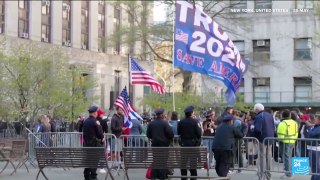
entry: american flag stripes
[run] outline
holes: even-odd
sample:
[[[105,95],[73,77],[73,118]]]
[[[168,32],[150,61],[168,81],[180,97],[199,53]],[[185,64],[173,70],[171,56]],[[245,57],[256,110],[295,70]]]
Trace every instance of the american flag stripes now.
[[[149,85],[152,90],[159,94],[164,94],[165,92],[165,91],[164,87],[151,76],[149,72],[145,71],[133,58],[129,57],[130,65],[131,66],[130,73],[130,80],[131,84],[138,84]]]
[[[176,32],[175,36],[175,40],[180,41],[186,44],[188,44],[188,34],[183,32],[181,29],[177,29]]]
[[[132,109],[129,98],[127,91],[127,88],[125,87],[120,94],[116,100],[114,104],[116,106],[123,110],[124,116],[125,118],[124,123],[126,127],[131,128],[132,124],[132,122],[130,120],[130,110]]]

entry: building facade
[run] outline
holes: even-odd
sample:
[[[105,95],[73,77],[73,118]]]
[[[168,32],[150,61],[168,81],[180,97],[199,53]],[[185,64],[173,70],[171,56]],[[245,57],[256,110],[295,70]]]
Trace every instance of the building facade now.
[[[109,109],[113,107],[113,102],[123,88],[129,84],[128,73],[128,53],[139,52],[141,45],[137,42],[134,47],[127,47],[120,44],[120,39],[111,45],[107,38],[122,25],[133,23],[132,19],[121,6],[115,6],[114,2],[110,1],[76,1],[66,0],[56,1],[50,0],[36,1],[19,0],[15,1],[0,1],[1,19],[0,33],[9,41],[32,41],[41,43],[45,46],[63,46],[63,50],[68,56],[70,61],[70,65],[74,66],[80,65],[86,67],[87,71],[83,73],[93,76],[98,84],[88,93],[91,98],[91,103],[99,105],[104,109]],[[132,96],[135,102],[143,97],[143,86],[133,86]],[[150,68],[148,64],[142,62],[142,66],[148,69]],[[147,23],[152,22],[153,15],[150,15]],[[141,111],[141,106],[136,108]]]
[[[245,102],[250,103],[255,103],[259,102],[264,104],[268,107],[278,108],[285,107],[294,107],[306,108],[319,107],[320,99],[320,45],[319,41],[320,25],[320,18],[316,14],[319,10],[315,8],[320,4],[316,1],[301,0],[303,1],[237,1],[231,1],[225,4],[230,7],[230,13],[233,17],[232,21],[226,20],[216,19],[219,23],[229,31],[228,34],[235,44],[244,58],[250,60],[249,68],[243,79],[243,82],[240,89],[240,93],[244,95]]]

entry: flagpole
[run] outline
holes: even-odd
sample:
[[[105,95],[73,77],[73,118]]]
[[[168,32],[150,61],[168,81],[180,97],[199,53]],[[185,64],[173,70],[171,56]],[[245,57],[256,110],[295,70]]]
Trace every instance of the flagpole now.
[[[171,79],[172,85],[172,90],[173,106],[173,111],[175,111],[175,94],[174,87],[175,81],[174,83],[175,78],[174,77],[174,66],[175,50],[175,14],[177,13],[174,13],[173,20],[173,27],[172,25],[173,30],[173,34],[172,38],[173,36],[172,44],[173,48],[172,46],[173,53],[172,51],[172,81]],[[174,0],[174,6],[176,6],[176,0]],[[176,9],[175,10],[176,12]]]
[[[131,75],[130,74],[131,70],[130,55],[129,54],[127,55],[128,61],[128,88],[129,98],[131,94],[131,90],[130,92],[131,89],[130,87],[131,85]],[[132,99],[132,104],[133,102],[133,97],[131,97]]]

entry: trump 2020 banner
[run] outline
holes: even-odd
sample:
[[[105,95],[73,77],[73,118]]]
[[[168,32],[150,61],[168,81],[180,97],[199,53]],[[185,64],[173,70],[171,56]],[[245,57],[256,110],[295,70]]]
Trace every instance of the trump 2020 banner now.
[[[242,77],[246,70],[247,66],[245,62],[242,59],[238,50],[228,36],[212,18],[205,14],[201,9],[186,1],[177,1],[176,8],[175,29],[174,65],[188,71],[197,72],[201,73],[222,81],[227,86],[226,96],[228,104],[232,105],[235,103],[236,93],[240,85]]]

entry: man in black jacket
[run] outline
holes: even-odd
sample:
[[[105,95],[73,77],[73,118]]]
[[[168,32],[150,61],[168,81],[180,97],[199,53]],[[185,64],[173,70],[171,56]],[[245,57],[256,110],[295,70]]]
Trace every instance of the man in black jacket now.
[[[149,124],[147,128],[147,136],[152,142],[152,147],[167,147],[171,144],[170,143],[174,136],[172,128],[170,127],[168,122],[164,120],[164,109],[158,109],[155,111],[156,117],[156,119]],[[166,179],[168,170],[160,169],[152,169],[152,179],[157,179],[155,178],[162,179]],[[155,155],[154,160],[155,161],[159,161]],[[156,149],[154,154],[157,154]]]
[[[178,124],[177,131],[178,131],[178,135],[180,135],[180,145],[183,147],[189,147],[200,146],[201,142],[201,136],[202,132],[201,125],[196,119],[192,118],[194,115],[194,108],[193,106],[189,106],[184,110],[185,114],[185,118],[181,120]],[[190,172],[191,176],[197,176],[197,170],[195,169],[190,169]],[[181,169],[181,175],[183,176],[187,176],[187,169]],[[188,160],[191,162],[186,162],[184,163],[196,162],[196,158],[195,160],[191,159]],[[188,155],[181,154],[182,157],[186,157]],[[186,180],[186,178],[181,178],[181,180]],[[195,180],[197,178],[191,178],[191,180]],[[192,168],[192,163],[191,166]]]
[[[233,126],[233,116],[228,114],[224,116],[222,123],[217,129],[216,131],[215,138],[212,149],[213,149],[214,153],[214,157],[216,161],[216,165],[215,168],[218,175],[218,176],[222,177],[226,177],[229,171],[230,166],[233,162],[233,154],[232,150],[235,143],[235,138],[243,138],[247,127],[246,127],[243,123],[240,129],[237,128]]]

